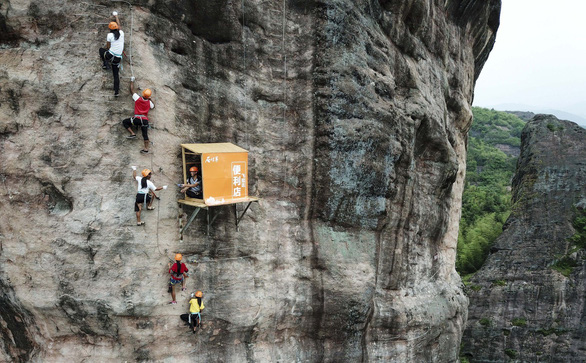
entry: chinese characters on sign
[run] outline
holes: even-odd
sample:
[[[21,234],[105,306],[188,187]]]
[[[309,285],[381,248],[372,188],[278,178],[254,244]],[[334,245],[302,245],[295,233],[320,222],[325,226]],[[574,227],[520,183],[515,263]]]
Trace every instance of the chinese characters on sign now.
[[[205,160],[205,163],[218,162],[219,158],[218,156],[207,156]]]
[[[247,185],[246,176],[246,162],[232,162],[232,197],[241,197],[247,195],[246,190]]]

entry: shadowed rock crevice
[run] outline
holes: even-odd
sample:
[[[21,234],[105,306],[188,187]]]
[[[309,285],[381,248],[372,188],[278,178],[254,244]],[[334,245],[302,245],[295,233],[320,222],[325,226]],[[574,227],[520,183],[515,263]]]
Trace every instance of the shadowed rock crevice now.
[[[33,335],[36,330],[34,317],[16,300],[12,288],[0,277],[0,335],[2,338],[0,343],[1,351],[0,358],[7,361],[18,362],[29,362],[38,352],[38,346]]]
[[[20,39],[20,35],[11,26],[7,25],[5,14],[4,16],[5,8],[4,10],[5,5],[0,5],[0,11],[3,11],[0,14],[0,44],[6,45],[12,47],[16,47]]]
[[[73,208],[73,204],[70,198],[67,196],[53,184],[49,182],[42,182],[43,186],[41,190],[45,195],[47,199],[47,207],[50,209],[51,213],[62,216],[66,215],[71,212]]]

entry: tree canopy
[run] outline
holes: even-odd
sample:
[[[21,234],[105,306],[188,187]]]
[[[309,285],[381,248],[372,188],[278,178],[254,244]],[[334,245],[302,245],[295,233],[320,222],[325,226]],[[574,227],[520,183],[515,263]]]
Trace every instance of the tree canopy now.
[[[525,122],[516,116],[511,114],[477,107],[473,107],[474,121],[469,135],[465,186],[463,194],[462,209],[458,242],[456,267],[461,276],[476,272],[483,264],[495,239],[501,234],[503,226],[511,211],[511,182],[515,169],[517,157],[508,155],[497,147],[507,146],[515,148],[520,147],[520,136]]]

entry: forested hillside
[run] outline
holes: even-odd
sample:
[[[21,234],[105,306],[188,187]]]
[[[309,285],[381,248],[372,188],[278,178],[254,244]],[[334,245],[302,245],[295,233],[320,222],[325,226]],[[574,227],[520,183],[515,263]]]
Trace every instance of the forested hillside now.
[[[460,274],[464,276],[475,272],[480,268],[486,257],[494,240],[500,235],[503,225],[510,213],[511,205],[511,181],[519,153],[520,138],[525,122],[513,114],[481,108],[473,107],[474,121],[469,134],[467,162],[467,170],[463,200],[456,267]]]

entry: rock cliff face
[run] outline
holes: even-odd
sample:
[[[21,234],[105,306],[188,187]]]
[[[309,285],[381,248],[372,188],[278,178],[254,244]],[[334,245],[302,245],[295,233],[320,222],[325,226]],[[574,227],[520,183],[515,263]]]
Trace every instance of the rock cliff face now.
[[[463,354],[475,362],[493,362],[517,359],[521,361],[576,362],[586,360],[586,249],[584,230],[581,238],[570,238],[576,234],[576,218],[582,218],[582,229],[586,219],[586,131],[575,123],[557,120],[554,116],[536,115],[523,129],[521,152],[513,182],[513,197],[514,209],[484,266],[475,275],[469,287],[470,305],[467,326],[463,339]]]
[[[456,361],[467,306],[454,265],[473,85],[493,44],[499,17],[500,1],[350,0],[313,1],[143,0],[129,3],[112,1],[10,0],[2,2],[0,20],[0,149],[1,181],[0,256],[2,359],[19,361],[146,360],[173,359],[215,361]],[[147,226],[135,227],[132,205],[136,187],[129,165],[152,168],[156,186],[181,181],[180,142],[231,142],[250,150],[250,193],[263,199],[248,212],[237,232],[228,209],[218,216],[209,238],[199,217],[180,243],[178,230],[180,211],[175,190],[161,191],[155,210],[143,213]],[[166,264],[176,251],[184,254],[192,271],[187,287],[204,291],[203,329],[194,337],[181,325],[178,315],[186,311],[187,292],[178,294],[179,305],[168,305]],[[151,112],[153,153],[141,156],[139,141],[127,141],[120,120],[131,115],[133,103],[126,87],[132,72],[141,88],[152,87],[157,108]],[[101,70],[96,49],[105,43],[107,15],[118,9],[126,36],[126,54],[120,99],[113,98],[111,73]]]

